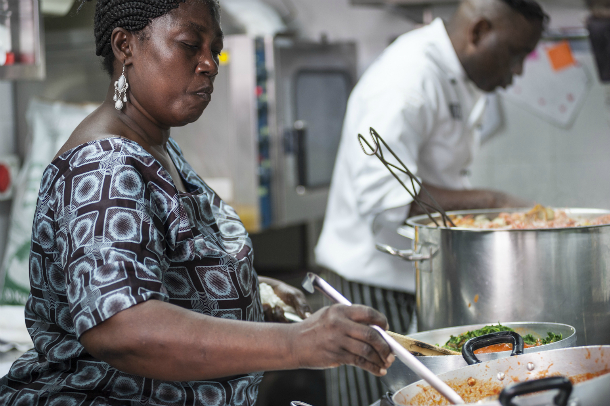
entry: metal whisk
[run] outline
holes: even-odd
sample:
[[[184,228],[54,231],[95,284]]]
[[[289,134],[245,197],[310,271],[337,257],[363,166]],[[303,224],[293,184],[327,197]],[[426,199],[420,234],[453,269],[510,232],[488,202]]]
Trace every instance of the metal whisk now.
[[[450,226],[455,227],[455,225],[446,213],[415,176],[392,150],[379,134],[371,127],[370,132],[374,147],[360,134],[358,134],[358,139],[361,147],[364,153],[369,156],[376,156],[410,195],[415,203],[419,206],[437,227],[441,227],[432,214],[434,212],[438,212],[442,218],[443,224],[446,228]],[[384,156],[382,145],[394,158],[401,167],[387,161]],[[400,177],[396,174],[399,172],[405,174],[409,177],[413,190],[410,190]],[[421,191],[425,193],[432,203],[425,202],[420,198],[420,194],[415,193],[416,185],[419,185]],[[368,147],[369,151],[364,146]]]

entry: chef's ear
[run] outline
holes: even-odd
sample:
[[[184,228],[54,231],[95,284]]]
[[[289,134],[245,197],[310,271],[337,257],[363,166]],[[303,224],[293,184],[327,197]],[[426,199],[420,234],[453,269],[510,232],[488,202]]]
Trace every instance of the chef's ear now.
[[[112,32],[110,41],[113,52],[116,60],[124,62],[126,65],[131,63],[131,58],[133,54],[133,49],[135,45],[135,35],[128,31],[123,28],[117,27]]]
[[[468,40],[468,46],[478,47],[482,40],[492,29],[492,25],[491,21],[486,18],[479,18],[473,22],[469,31]]]

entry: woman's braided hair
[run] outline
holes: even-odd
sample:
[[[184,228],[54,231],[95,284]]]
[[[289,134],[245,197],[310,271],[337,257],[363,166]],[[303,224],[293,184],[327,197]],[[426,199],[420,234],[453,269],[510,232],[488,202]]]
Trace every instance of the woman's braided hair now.
[[[164,15],[178,7],[180,3],[187,0],[97,0],[94,21],[94,31],[96,47],[96,55],[103,57],[103,67],[112,77],[113,71],[114,56],[111,45],[111,34],[115,28],[120,27],[130,32],[135,33],[141,32],[154,19]],[[207,5],[216,20],[220,22],[220,8],[218,0],[198,0]],[[81,7],[86,2],[92,0],[81,0]]]

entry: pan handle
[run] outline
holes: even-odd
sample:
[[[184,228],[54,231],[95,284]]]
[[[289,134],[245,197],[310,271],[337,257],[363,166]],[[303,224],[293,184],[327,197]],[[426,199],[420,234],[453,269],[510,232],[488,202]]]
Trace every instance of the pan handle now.
[[[473,338],[467,341],[462,348],[462,355],[466,362],[470,365],[481,363],[474,353],[474,351],[491,345],[503,343],[512,343],[513,345],[511,356],[524,354],[524,340],[518,333],[511,331],[502,331]]]
[[[499,396],[499,401],[502,406],[512,406],[516,405],[512,401],[514,397],[554,389],[559,389],[559,393],[554,398],[554,405],[559,406],[566,406],[572,390],[572,383],[568,378],[561,376],[554,377],[550,377],[529,381],[522,382],[510,385],[503,389]]]

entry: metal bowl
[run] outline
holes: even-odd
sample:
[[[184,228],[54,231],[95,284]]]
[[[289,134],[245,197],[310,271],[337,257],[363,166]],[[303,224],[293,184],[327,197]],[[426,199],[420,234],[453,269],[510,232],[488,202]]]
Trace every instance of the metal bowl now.
[[[533,353],[575,346],[577,339],[575,328],[566,324],[538,322],[513,322],[501,324],[513,329],[522,336],[532,334],[537,338],[546,338],[548,331],[557,334],[562,334],[563,340],[549,344],[525,349],[525,353]],[[470,331],[479,329],[487,325],[493,325],[499,322],[495,322],[438,329],[409,335],[409,337],[434,345],[443,345],[452,337]],[[401,362],[397,361],[388,369],[387,374],[380,379],[391,392],[395,392],[406,386],[422,379]],[[433,372],[439,374],[467,366],[466,362],[461,355],[447,355],[443,356],[418,356],[417,358]],[[483,362],[510,356],[511,351],[482,354],[477,354],[478,358]]]

